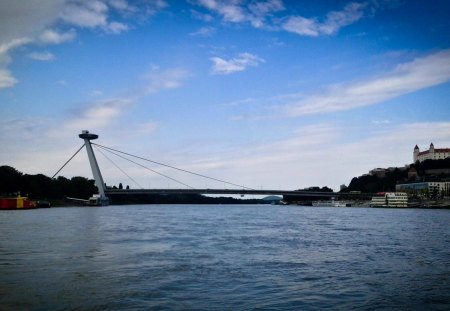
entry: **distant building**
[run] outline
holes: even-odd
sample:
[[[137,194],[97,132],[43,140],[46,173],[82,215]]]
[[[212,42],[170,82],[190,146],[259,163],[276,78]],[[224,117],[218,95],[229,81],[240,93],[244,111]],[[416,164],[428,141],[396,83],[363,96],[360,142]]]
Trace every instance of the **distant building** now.
[[[414,149],[413,154],[414,163],[418,161],[422,162],[426,160],[437,160],[441,159],[450,158],[450,148],[446,148],[440,149],[434,148],[433,142],[432,144],[431,142],[429,150],[421,151],[420,150],[418,146],[416,145]]]
[[[420,182],[416,183],[396,184],[396,191],[400,191],[405,192],[411,195],[425,196],[429,196],[434,193],[438,194],[444,197],[450,197],[450,182]]]
[[[417,179],[418,175],[418,174],[417,170],[413,167],[411,167],[408,171],[408,179]]]
[[[376,168],[369,171],[369,173],[370,175],[379,177],[380,178],[384,178],[386,174],[386,169],[382,168]]]

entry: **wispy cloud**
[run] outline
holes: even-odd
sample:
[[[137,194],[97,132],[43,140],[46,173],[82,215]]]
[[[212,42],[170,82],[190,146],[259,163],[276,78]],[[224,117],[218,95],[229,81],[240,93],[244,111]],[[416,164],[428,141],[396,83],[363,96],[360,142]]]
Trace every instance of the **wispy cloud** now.
[[[267,1],[253,2],[249,4],[248,8],[250,13],[249,19],[251,23],[254,27],[259,28],[264,27],[266,23],[266,18],[272,14],[278,12],[283,11],[285,8],[281,0],[269,0]]]
[[[14,86],[17,82],[17,80],[7,68],[8,65],[11,61],[10,53],[15,49],[27,44],[33,41],[32,39],[25,37],[19,38],[11,40],[5,43],[0,44],[0,88],[5,88]]]
[[[199,0],[198,3],[202,6],[217,13],[222,16],[225,21],[234,22],[241,22],[245,20],[246,16],[244,11],[242,7],[235,2],[227,2],[215,0]]]
[[[55,138],[64,137],[68,137],[74,133],[80,132],[82,130],[87,129],[95,131],[100,131],[106,127],[113,127],[114,122],[134,103],[131,99],[125,98],[110,98],[108,99],[95,101],[84,105],[75,109],[65,121],[63,125],[57,128],[49,129],[48,136]]]
[[[105,29],[106,32],[113,34],[120,34],[120,33],[128,31],[130,28],[130,26],[120,22],[110,22],[106,28]]]
[[[347,4],[342,10],[329,12],[323,20],[317,17],[306,17],[298,15],[281,17],[275,15],[286,10],[282,0],[252,1],[249,2],[243,1],[198,0],[197,4],[218,15],[226,22],[233,23],[248,23],[256,28],[265,29],[272,29],[283,30],[305,36],[317,37],[323,35],[331,35],[336,33],[343,27],[351,24],[361,19],[364,15],[364,11],[369,5],[365,2],[352,2]],[[380,4],[370,6],[371,11],[374,12],[382,5]]]
[[[240,1],[230,1],[208,0],[199,0],[197,4],[219,15],[226,22],[238,23],[249,22],[253,27],[260,28],[266,26],[266,18],[274,13],[284,10],[283,4],[281,0],[269,0],[256,2],[252,2],[248,4],[243,3]]]
[[[32,39],[25,37],[21,37],[23,38],[17,38],[4,43],[0,44],[0,59],[5,60],[6,57],[8,52],[12,51],[14,49],[29,43],[33,41]]]
[[[76,37],[76,33],[74,29],[64,32],[60,32],[56,30],[50,29],[46,29],[46,30],[42,32],[39,36],[40,43],[41,42],[45,44],[60,44],[66,42],[71,41]]]
[[[191,14],[193,18],[206,22],[210,22],[215,18],[209,14],[207,14],[201,13],[195,10],[191,10]]]
[[[35,60],[42,61],[51,61],[55,59],[55,56],[51,53],[47,51],[43,52],[33,52],[28,54],[28,57]]]
[[[119,120],[125,113],[131,109],[136,102],[146,96],[151,95],[166,89],[173,89],[181,86],[183,81],[188,75],[185,70],[178,68],[162,70],[156,67],[142,77],[147,83],[142,90],[133,93],[128,96],[116,97],[111,97],[103,99],[93,100],[74,109],[61,127],[57,130],[51,131],[51,135],[55,137],[68,136],[72,133],[85,129],[89,129],[95,131],[100,131],[103,129],[113,130],[115,122]],[[149,121],[149,122],[133,126],[135,130],[141,133],[150,133],[156,130],[157,124]],[[102,91],[93,90],[90,95],[95,97],[104,95]]]
[[[60,15],[60,19],[66,23],[79,27],[86,28],[95,28],[102,29],[105,33],[116,34],[128,31],[131,27],[122,21],[114,20],[116,13],[126,18],[135,17],[144,17],[151,16],[168,5],[165,0],[145,1],[136,6],[133,1],[119,0],[93,0],[91,1],[76,1],[68,2]]]
[[[342,11],[333,11],[328,13],[326,19],[321,23],[317,17],[308,18],[300,16],[291,16],[282,24],[282,28],[287,31],[306,36],[316,37],[322,35],[332,35],[339,31],[339,29],[355,22],[362,18],[364,14],[364,8],[368,5],[364,3],[348,3]]]
[[[187,71],[181,68],[175,68],[163,70],[157,67],[153,67],[150,71],[143,75],[142,78],[148,82],[145,88],[145,92],[147,95],[152,94],[165,89],[172,89],[180,87],[182,83],[189,75]]]
[[[234,181],[250,187],[259,187],[279,189],[296,189],[311,186],[330,186],[337,190],[340,184],[348,184],[352,177],[359,176],[376,167],[402,166],[412,162],[412,152],[415,144],[428,146],[430,141],[439,142],[440,146],[450,146],[450,122],[432,123],[391,124],[388,129],[381,129],[377,126],[364,125],[364,128],[355,127],[351,130],[368,132],[366,136],[351,139],[348,135],[348,127],[324,123],[313,125],[302,126],[283,139],[262,144],[245,146],[238,149],[221,149],[215,153],[204,154],[204,150],[188,152],[181,153],[172,159],[173,163],[180,162],[193,164],[188,169]]]
[[[450,81],[450,50],[444,50],[427,56],[417,58],[412,61],[398,65],[395,69],[388,73],[382,74],[375,78],[367,80],[362,82],[340,85],[332,87],[324,94],[313,95],[281,107],[282,115],[290,117],[333,112],[347,110],[380,103],[393,98],[422,89]]]
[[[194,32],[189,33],[190,36],[194,36],[209,37],[215,34],[216,33],[216,29],[212,27],[203,27],[198,30]]]
[[[128,26],[122,23],[113,21],[114,22],[108,22],[108,13],[109,9],[106,3],[96,0],[91,1],[81,1],[68,3],[64,8],[60,16],[61,20],[68,24],[84,28],[100,28],[111,33],[119,33],[128,30]]]
[[[32,44],[40,45],[60,44],[74,40],[76,36],[76,29],[83,28],[99,30],[107,34],[119,34],[127,31],[132,27],[128,24],[136,17],[141,19],[152,15],[167,6],[166,0],[143,1],[138,7],[126,0],[94,0],[90,1],[76,0],[61,0],[59,1],[0,1],[0,88],[12,87],[18,82],[11,72],[8,67],[11,62],[11,53],[20,46]],[[50,60],[49,53],[45,56],[31,53],[29,57],[39,60]],[[73,28],[64,31],[68,26]]]
[[[249,67],[256,67],[261,63],[265,63],[265,60],[253,54],[247,53],[240,53],[237,57],[232,59],[228,60],[218,57],[213,57],[209,59],[213,62],[212,74],[229,74],[245,70]]]
[[[17,83],[17,80],[8,69],[2,68],[0,68],[0,88],[6,88],[11,87]]]

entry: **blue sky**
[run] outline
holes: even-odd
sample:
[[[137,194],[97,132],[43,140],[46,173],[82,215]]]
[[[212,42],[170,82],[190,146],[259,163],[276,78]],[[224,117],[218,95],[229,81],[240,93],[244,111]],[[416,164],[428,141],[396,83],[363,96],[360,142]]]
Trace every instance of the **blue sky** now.
[[[424,150],[432,141],[437,148],[450,146],[450,3],[446,1],[396,1],[392,0],[334,1],[155,0],[33,1],[0,1],[0,144],[0,164],[13,166],[26,173],[43,173],[51,176],[83,143],[77,136],[84,128],[100,135],[98,143],[172,165],[254,188],[296,189],[311,186],[329,186],[335,189],[375,167],[402,166],[411,162],[413,147],[417,144]],[[113,160],[144,187],[176,187],[181,186],[111,156]],[[107,184],[135,184],[99,153],[98,158]],[[220,184],[149,165],[153,169],[178,179],[194,187],[225,187]],[[83,152],[60,173],[68,177],[79,175],[91,177],[86,156]]]

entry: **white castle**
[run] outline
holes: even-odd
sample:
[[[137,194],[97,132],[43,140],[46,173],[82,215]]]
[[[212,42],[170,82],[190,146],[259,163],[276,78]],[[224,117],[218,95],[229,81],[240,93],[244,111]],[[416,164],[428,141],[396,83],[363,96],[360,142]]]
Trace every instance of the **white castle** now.
[[[413,154],[414,163],[418,161],[421,162],[427,160],[437,160],[441,159],[450,158],[450,148],[437,149],[433,147],[435,146],[431,142],[429,150],[421,151],[420,150],[418,146],[416,145],[414,149]]]

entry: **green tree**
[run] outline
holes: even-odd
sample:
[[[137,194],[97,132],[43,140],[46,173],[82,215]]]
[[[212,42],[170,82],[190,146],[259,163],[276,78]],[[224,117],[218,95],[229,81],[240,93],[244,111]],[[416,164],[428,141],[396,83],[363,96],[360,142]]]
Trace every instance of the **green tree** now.
[[[21,190],[21,183],[22,173],[18,171],[14,168],[10,166],[0,166],[0,193],[7,194],[11,194]]]

